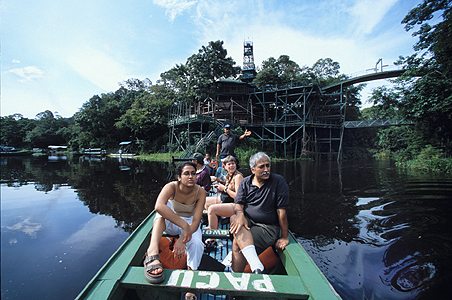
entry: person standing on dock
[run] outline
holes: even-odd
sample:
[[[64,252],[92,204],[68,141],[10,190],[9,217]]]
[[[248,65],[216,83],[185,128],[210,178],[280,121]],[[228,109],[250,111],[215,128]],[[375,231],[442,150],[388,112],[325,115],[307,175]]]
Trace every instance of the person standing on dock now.
[[[237,158],[235,151],[238,141],[242,140],[251,135],[253,133],[249,130],[245,129],[245,132],[239,136],[231,132],[231,124],[225,124],[223,128],[224,133],[220,135],[217,141],[216,161],[218,161],[224,158],[229,155],[231,155]]]
[[[247,261],[250,266],[251,271],[255,273],[263,273],[264,267],[258,256],[262,252],[270,246],[274,245],[277,250],[283,250],[289,244],[288,233],[288,223],[286,210],[289,204],[289,191],[287,182],[281,175],[270,172],[271,165],[271,161],[269,156],[263,152],[259,152],[251,156],[249,163],[252,174],[244,178],[238,189],[235,200],[234,214],[231,218],[230,232],[234,235],[232,253],[232,268],[234,272],[243,272]]]

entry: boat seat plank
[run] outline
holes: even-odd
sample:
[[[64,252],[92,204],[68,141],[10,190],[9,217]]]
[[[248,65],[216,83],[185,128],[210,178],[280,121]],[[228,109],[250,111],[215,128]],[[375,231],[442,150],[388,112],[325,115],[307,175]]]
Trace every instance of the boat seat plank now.
[[[165,280],[160,284],[151,284],[146,281],[143,275],[144,267],[129,267],[121,281],[121,286],[127,288],[135,288],[137,287],[155,290],[160,289],[166,290],[170,292],[188,290],[195,290],[202,293],[209,294],[220,294],[250,296],[259,298],[273,298],[308,299],[308,292],[301,281],[299,277],[283,275],[273,275],[242,273],[201,271],[181,270],[164,270]]]
[[[205,238],[228,239],[232,239],[232,237],[228,229],[207,229],[203,228],[202,231],[202,237]],[[178,235],[171,235],[164,232],[162,236],[167,237],[178,237]]]

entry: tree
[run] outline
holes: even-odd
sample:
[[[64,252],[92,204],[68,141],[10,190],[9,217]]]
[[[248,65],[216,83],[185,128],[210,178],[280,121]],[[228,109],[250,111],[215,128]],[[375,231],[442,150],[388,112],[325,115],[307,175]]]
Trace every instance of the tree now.
[[[452,5],[450,0],[426,0],[409,12],[402,22],[407,31],[414,30],[413,35],[420,38],[414,46],[415,53],[410,56],[401,58],[398,63],[405,64],[408,70],[407,76],[398,81],[397,90],[402,96],[399,106],[406,116],[417,123],[418,127],[422,131],[426,141],[452,152],[452,59],[450,55],[452,48]],[[434,24],[429,23],[433,17],[441,15],[441,20]],[[416,75],[423,75],[416,80]]]
[[[161,94],[165,87],[153,86],[151,89],[152,93],[142,91],[136,96],[132,105],[119,119],[115,124],[117,128],[121,129],[125,128],[131,131],[133,138],[146,141],[146,148],[154,148],[154,150],[158,150],[162,143],[162,138],[166,139],[167,125],[167,111],[172,102],[171,98],[167,98]]]
[[[276,60],[275,58],[271,57],[264,61],[253,82],[259,86],[263,86],[269,84],[274,85],[278,85],[292,83],[307,83],[307,75],[305,72],[309,68],[301,68],[296,62],[292,61],[288,55],[282,55]]]
[[[193,90],[193,94],[198,98],[203,96],[204,94],[209,93],[211,85],[220,78],[236,77],[240,73],[240,68],[234,66],[235,62],[231,57],[227,57],[227,50],[223,46],[223,41],[217,41],[213,42],[212,40],[207,46],[203,46],[199,50],[197,54],[194,54],[188,58],[186,65],[189,87]]]
[[[320,59],[315,63],[314,64],[310,70],[310,71],[315,79],[317,79],[323,83],[327,84],[332,82],[333,81],[338,79],[340,72],[339,73],[340,68],[340,64],[339,63],[334,61],[330,58],[326,58],[324,59]]]
[[[32,147],[46,148],[50,145],[66,145],[68,142],[68,136],[63,128],[67,128],[69,125],[69,121],[65,119],[60,116],[55,117],[51,111],[47,110],[37,114],[34,128],[26,133],[26,141],[30,143]]]
[[[452,15],[452,5],[450,0],[424,0],[424,2],[420,4],[409,12],[402,21],[405,26],[406,31],[414,30],[419,24],[419,28],[413,33],[413,36],[419,36],[419,40],[414,46],[414,50],[419,52],[414,55],[423,56],[426,54],[432,53],[433,55],[430,59],[436,62],[449,78],[452,71],[452,59],[450,55],[452,52],[452,45],[450,41],[452,40],[452,26],[451,21]],[[443,20],[433,25],[428,23],[436,14],[441,14]]]
[[[74,115],[75,125],[74,132],[85,133],[80,136],[74,136],[72,142],[79,147],[108,147],[106,148],[116,147],[120,141],[131,138],[131,132],[126,127],[118,128],[114,125],[120,118],[131,106],[134,101],[136,96],[139,95],[140,91],[128,90],[122,87],[114,93],[101,94],[101,96],[95,95],[88,101],[84,103],[80,111]]]
[[[131,78],[127,80],[121,83],[120,82],[120,87],[124,88],[125,90],[138,91],[150,91],[150,90],[152,86],[152,82],[151,80],[147,78],[143,80],[140,80],[135,78]]]
[[[13,114],[13,115],[2,117],[0,117],[0,145],[7,145],[17,147],[23,147],[27,146],[26,140],[26,136],[27,132],[32,130],[35,125],[34,121],[24,117],[20,114]]]
[[[374,105],[369,109],[364,112],[363,110],[363,119],[402,119],[403,117],[398,109],[398,105],[400,102],[401,95],[393,89],[383,86],[374,89],[370,98]]]
[[[157,81],[157,85],[160,86],[162,91],[164,90],[166,94],[171,95],[174,102],[178,102],[187,101],[187,99],[194,99],[195,95],[190,87],[190,83],[189,82],[190,78],[188,69],[185,65],[181,64],[182,65],[177,65],[171,69],[165,72],[160,75],[160,79]]]

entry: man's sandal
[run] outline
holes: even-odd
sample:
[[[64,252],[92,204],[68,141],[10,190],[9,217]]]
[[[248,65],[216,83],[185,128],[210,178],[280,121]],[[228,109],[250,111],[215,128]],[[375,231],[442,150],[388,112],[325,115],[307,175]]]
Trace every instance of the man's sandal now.
[[[158,254],[156,255],[147,256],[147,253],[144,260],[144,273],[145,277],[149,282],[153,284],[157,284],[162,283],[164,279],[163,268],[161,263],[154,264],[150,265],[153,261],[158,260],[160,261],[160,258]],[[151,273],[152,271],[157,269],[162,269],[162,272],[155,274]]]

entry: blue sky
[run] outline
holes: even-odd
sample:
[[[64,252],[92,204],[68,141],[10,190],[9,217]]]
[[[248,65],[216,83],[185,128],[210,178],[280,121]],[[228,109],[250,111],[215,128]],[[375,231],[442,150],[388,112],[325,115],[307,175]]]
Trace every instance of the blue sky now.
[[[419,4],[420,0],[312,0],[299,1],[217,0],[132,0],[67,0],[63,1],[47,0],[24,1],[16,0],[2,0],[0,5],[1,21],[1,98],[0,115],[5,116],[20,112],[24,117],[33,118],[42,111],[49,110],[63,117],[70,117],[80,109],[82,105],[94,95],[117,91],[119,83],[129,78],[150,79],[155,82],[161,73],[183,62],[211,40],[223,40],[225,47],[238,65],[243,65],[243,40],[252,40],[254,44],[254,54],[256,67],[264,60],[286,54],[301,66],[311,66],[319,59],[328,57],[340,63],[341,73],[350,74],[361,73],[373,67],[380,57],[385,64],[391,65],[401,55],[409,55],[416,40],[404,30],[401,21],[410,9]],[[371,88],[387,82],[379,81],[370,83],[363,97],[364,101]]]

